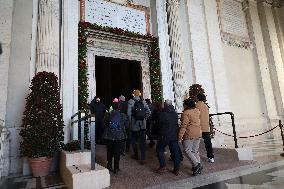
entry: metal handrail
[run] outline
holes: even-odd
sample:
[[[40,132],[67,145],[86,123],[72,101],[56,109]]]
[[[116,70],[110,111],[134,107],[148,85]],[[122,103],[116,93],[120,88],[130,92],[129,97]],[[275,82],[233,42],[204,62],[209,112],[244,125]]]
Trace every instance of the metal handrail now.
[[[237,140],[236,131],[234,118],[234,114],[231,112],[225,112],[223,113],[209,114],[209,117],[215,116],[218,115],[216,116],[220,115],[229,114],[231,117],[232,122],[233,134],[235,146],[235,148],[238,148],[238,144]]]
[[[71,116],[71,120],[72,120],[71,125],[75,124],[73,123],[78,123],[78,128],[80,128],[80,148],[82,152],[84,149],[84,141],[85,143],[84,134],[85,134],[84,132],[85,128],[84,130],[85,123],[88,123],[89,125],[93,123],[92,128],[90,126],[91,132],[91,169],[94,170],[95,168],[95,121],[92,121],[90,118],[94,116],[92,114],[88,114],[82,117],[81,118],[81,113],[85,113],[81,111],[80,111]],[[73,121],[73,120],[77,115],[78,117],[78,119]],[[83,121],[83,125],[82,123]],[[79,135],[79,133],[77,134]],[[79,138],[79,136],[77,137]]]

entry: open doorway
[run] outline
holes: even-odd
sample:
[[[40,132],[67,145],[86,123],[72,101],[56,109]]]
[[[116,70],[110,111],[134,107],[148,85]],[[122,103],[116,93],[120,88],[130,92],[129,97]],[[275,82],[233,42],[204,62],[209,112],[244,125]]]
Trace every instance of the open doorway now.
[[[140,62],[137,61],[120,59],[105,57],[100,56],[96,56],[95,60],[95,64],[96,70],[95,68],[96,86],[96,95],[100,97],[102,102],[106,105],[107,109],[111,106],[112,100],[116,97],[118,98],[121,94],[125,96],[127,100],[132,97],[132,93],[134,89],[142,89],[142,85],[141,68]]]

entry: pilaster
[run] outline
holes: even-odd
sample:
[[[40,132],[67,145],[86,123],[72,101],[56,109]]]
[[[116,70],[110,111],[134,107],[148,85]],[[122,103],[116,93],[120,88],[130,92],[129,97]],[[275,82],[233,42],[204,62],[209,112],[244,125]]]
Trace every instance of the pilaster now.
[[[167,17],[169,28],[170,50],[171,54],[172,66],[172,70],[174,82],[173,85],[175,103],[177,112],[182,112],[183,108],[183,101],[185,97],[186,91],[185,77],[183,76],[185,75],[183,55],[183,52],[181,44],[181,34],[179,16],[179,0],[167,0],[167,8],[166,6],[167,13]]]
[[[159,41],[160,53],[161,71],[162,79],[163,99],[174,99],[173,86],[171,63],[170,51],[169,42],[168,25],[167,21],[166,2],[164,1],[157,0],[156,3],[157,14],[158,30]]]
[[[259,15],[262,28],[263,36],[265,44],[266,51],[268,62],[268,66],[270,73],[272,83],[272,87],[274,95],[278,115],[283,116],[283,111],[284,111],[283,107],[284,93],[284,69],[281,55],[280,48],[278,41],[275,23],[274,17],[273,19],[272,7],[270,4],[266,3],[259,3],[258,6]]]
[[[189,20],[192,50],[192,54],[195,74],[196,83],[201,84],[203,87],[207,96],[207,100],[209,104],[211,113],[216,113],[216,104],[214,87],[213,74],[211,64],[209,41],[207,31],[206,21],[204,7],[202,1],[198,0],[186,0],[187,9],[188,13]]]
[[[268,59],[266,52],[265,46],[261,24],[258,12],[257,4],[255,1],[249,0],[251,1],[247,1],[248,9],[246,9],[246,13],[248,21],[250,37],[254,44],[255,48],[253,49],[256,59],[255,59],[258,65],[259,75],[260,73],[261,89],[260,93],[261,92],[264,98],[265,105],[264,106],[265,110],[264,115],[266,118],[267,116],[269,120],[276,119],[277,119],[277,115],[276,106],[274,98],[273,89],[272,85],[271,74],[269,70]]]
[[[230,106],[229,93],[228,84],[226,78],[227,78],[223,52],[222,42],[221,38],[217,10],[217,1],[211,1],[203,0],[204,4],[204,8],[207,31],[208,31],[209,55],[210,53],[211,64],[213,75],[213,81],[215,94],[216,106],[216,112],[225,112],[232,111]]]
[[[79,2],[76,0],[69,0],[67,1],[63,1],[63,32],[64,34],[62,38],[63,45],[63,54],[62,59],[63,65],[61,66],[62,92],[63,115],[63,119],[65,124],[64,133],[65,133],[65,137],[64,141],[67,142],[69,141],[69,135],[66,133],[70,133],[71,125],[70,120],[71,122],[71,116],[77,112],[78,112],[78,34],[79,12]]]

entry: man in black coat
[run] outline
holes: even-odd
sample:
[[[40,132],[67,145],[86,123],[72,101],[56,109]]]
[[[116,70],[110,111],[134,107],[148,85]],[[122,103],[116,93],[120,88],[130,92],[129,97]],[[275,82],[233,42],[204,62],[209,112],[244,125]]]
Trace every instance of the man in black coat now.
[[[179,148],[178,141],[178,129],[179,131],[178,122],[178,115],[175,110],[172,104],[171,100],[166,100],[164,104],[164,108],[162,112],[160,114],[158,120],[159,129],[158,130],[158,141],[156,147],[157,156],[160,164],[160,167],[156,170],[158,171],[156,172],[161,174],[165,172],[166,168],[165,156],[164,154],[166,145],[167,146],[169,146],[170,151],[173,157],[174,164],[174,168],[172,172],[177,176],[178,174],[179,176],[180,158]]]
[[[96,128],[96,142],[97,144],[101,144],[102,142],[102,136],[104,129],[104,118],[106,111],[106,107],[102,102],[101,104],[100,99],[97,95],[91,102],[90,107],[91,114],[95,114]]]

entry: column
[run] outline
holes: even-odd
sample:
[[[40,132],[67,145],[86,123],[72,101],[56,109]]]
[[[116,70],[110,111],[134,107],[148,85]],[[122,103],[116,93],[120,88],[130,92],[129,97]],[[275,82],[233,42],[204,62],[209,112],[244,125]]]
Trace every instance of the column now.
[[[167,11],[169,30],[170,48],[172,63],[172,72],[174,81],[173,82],[173,88],[176,108],[177,112],[182,112],[183,108],[183,101],[185,97],[186,90],[185,78],[184,80],[185,69],[183,57],[183,52],[181,46],[181,35],[179,19],[179,0],[167,0],[167,5],[166,9]]]
[[[283,66],[284,64],[284,22],[283,17],[284,19],[283,10],[284,12],[284,7],[280,8],[282,7],[274,7],[273,12],[276,28],[278,39],[280,50],[282,58]]]
[[[37,33],[37,53],[36,72],[46,71],[50,72],[54,72],[59,77],[59,13],[60,15],[59,6],[59,0],[39,0],[38,24]]]
[[[269,68],[272,84],[272,88],[274,93],[274,97],[276,101],[276,106],[278,115],[283,116],[283,112],[284,88],[284,70],[282,58],[278,41],[275,23],[273,16],[272,10],[272,6],[270,4],[263,2],[265,3],[259,3],[258,6],[263,35],[264,40],[265,44],[266,52],[268,60],[268,70]]]
[[[248,22],[250,38],[252,39],[255,45],[254,52],[254,53],[256,57],[256,60],[259,66],[260,77],[262,86],[262,90],[261,93],[262,93],[264,97],[265,107],[265,112],[266,116],[270,119],[276,119],[277,114],[276,109],[276,104],[275,104],[273,91],[271,77],[269,70],[268,60],[265,47],[263,35],[261,27],[260,19],[258,14],[257,3],[252,0],[248,1],[249,8],[246,11]]]
[[[169,99],[174,100],[173,85],[172,75],[171,64],[170,49],[169,44],[168,25],[167,20],[166,3],[167,2],[158,0],[156,3],[157,14],[158,30],[159,41],[160,55],[161,72],[162,78],[161,76],[162,81],[163,99]]]

